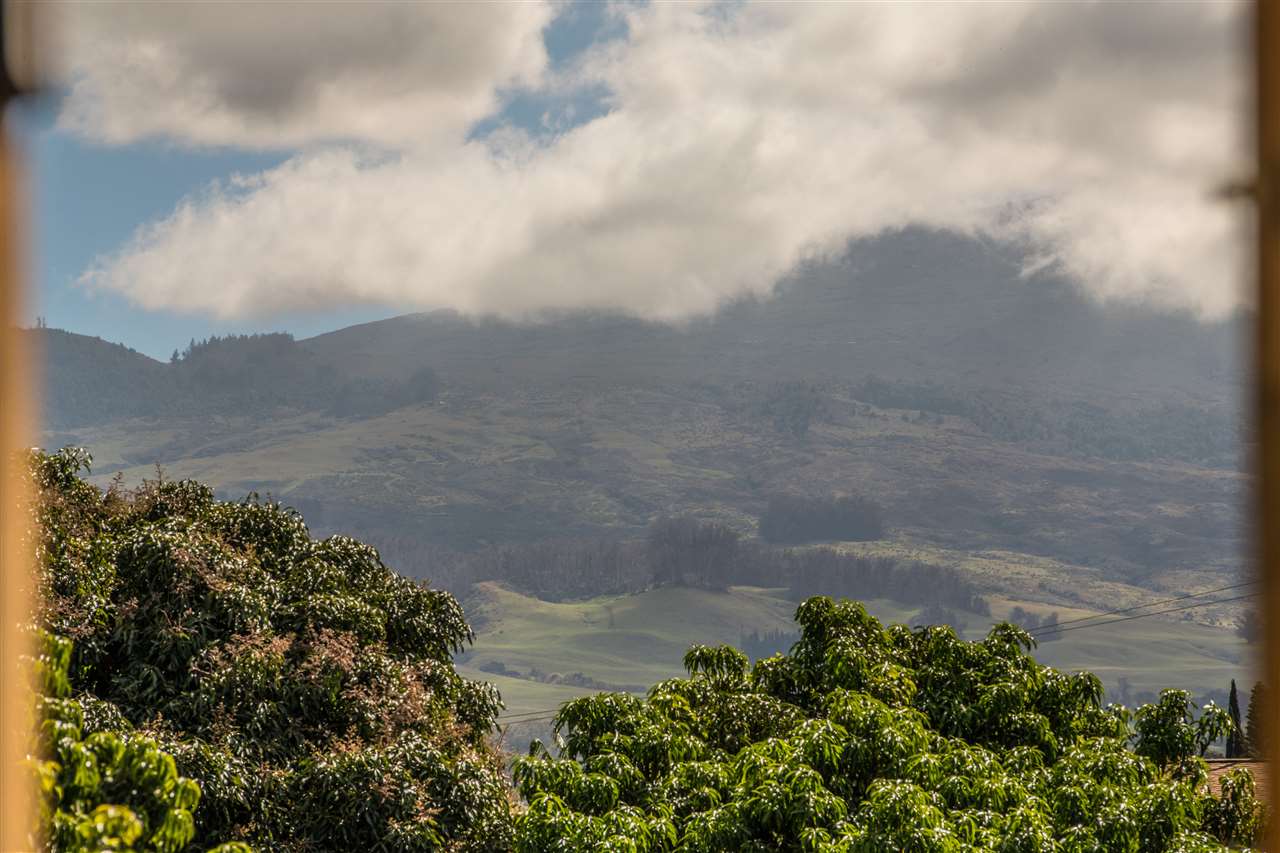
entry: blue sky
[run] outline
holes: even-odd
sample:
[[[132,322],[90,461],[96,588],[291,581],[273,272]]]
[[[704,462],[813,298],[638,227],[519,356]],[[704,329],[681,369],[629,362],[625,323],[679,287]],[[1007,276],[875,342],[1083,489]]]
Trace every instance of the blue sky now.
[[[183,197],[233,173],[252,171],[278,164],[285,156],[227,151],[195,152],[157,141],[116,147],[91,143],[54,127],[56,103],[47,102],[22,112],[19,126],[25,141],[30,178],[29,195],[34,213],[30,265],[32,289],[28,316],[43,316],[50,326],[123,343],[160,359],[193,339],[220,334],[281,328],[322,331],[348,324],[339,316],[287,317],[255,323],[222,323],[204,316],[141,309],[111,291],[91,291],[76,282],[97,256],[112,252],[127,241],[141,224],[168,215]],[[353,317],[354,323],[374,317]]]
[[[149,140],[122,145],[98,143],[56,126],[62,99],[55,93],[14,109],[13,125],[25,147],[33,210],[28,323],[40,316],[52,327],[120,342],[163,361],[191,340],[216,335],[286,330],[300,338],[403,313],[407,308],[395,305],[356,305],[317,312],[291,312],[269,317],[227,321],[196,313],[144,310],[117,293],[78,284],[79,277],[100,256],[110,254],[128,242],[137,228],[169,215],[180,201],[238,173],[249,176],[287,161],[292,151],[259,152],[228,148],[186,147],[167,140]],[[576,3],[560,13],[543,34],[552,68],[563,66],[590,44],[620,35],[619,23],[607,17],[602,3]],[[520,126],[535,134],[542,132],[541,117],[553,104],[543,98],[516,91],[505,96],[502,111],[476,125],[471,134],[484,135],[504,124]],[[575,120],[583,122],[599,112],[597,99],[575,95]]]

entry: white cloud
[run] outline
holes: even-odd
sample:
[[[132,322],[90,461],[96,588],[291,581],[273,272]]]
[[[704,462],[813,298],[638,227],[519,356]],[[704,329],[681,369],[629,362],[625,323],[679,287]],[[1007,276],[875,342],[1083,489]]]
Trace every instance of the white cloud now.
[[[99,0],[60,6],[66,55],[72,57],[70,93],[61,119],[63,126],[115,144],[152,136],[167,136],[186,143],[270,148],[295,146],[320,140],[351,139],[395,146],[454,143],[475,122],[498,108],[500,87],[536,85],[548,61],[540,34],[554,12],[547,3],[335,2],[276,0],[269,2],[108,2]]]
[[[382,147],[374,154],[360,144],[305,149],[276,170],[188,201],[85,276],[88,283],[127,294],[141,305],[235,316],[366,302],[522,316],[545,309],[600,306],[668,319],[706,310],[743,291],[763,293],[802,257],[841,250],[847,239],[915,223],[1026,240],[1101,297],[1152,298],[1218,315],[1239,303],[1239,214],[1209,197],[1212,187],[1242,170],[1239,6],[1219,4],[768,4],[726,7],[676,3],[624,8],[629,35],[588,52],[573,70],[548,76],[538,34],[545,17],[502,4],[491,50],[461,66],[413,64],[417,79],[395,74],[427,30],[406,31],[407,43],[376,52],[378,26],[366,26],[366,46],[335,66],[281,44],[289,84],[249,98],[222,77],[251,82],[276,61],[249,56],[274,40],[263,37],[225,54],[230,35],[177,65],[202,69],[189,106],[141,118],[149,86],[182,94],[186,72],[169,73],[171,57],[143,75],[107,63],[73,95],[68,122],[112,140],[159,132],[187,141],[251,145],[313,142],[339,136]],[[537,144],[513,129],[467,142],[464,129],[495,107],[498,87],[510,82],[556,92],[588,84],[609,91],[608,113]],[[422,129],[403,105],[419,99],[453,104],[438,132]],[[121,52],[173,57],[186,24]],[[225,62],[258,70],[242,76],[219,70]],[[405,15],[404,6],[377,7],[377,15]],[[197,100],[221,92],[207,110]]]

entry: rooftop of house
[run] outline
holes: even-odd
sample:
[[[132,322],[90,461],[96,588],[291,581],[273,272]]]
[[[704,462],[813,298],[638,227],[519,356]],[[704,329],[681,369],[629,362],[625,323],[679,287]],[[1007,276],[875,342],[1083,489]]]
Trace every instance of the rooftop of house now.
[[[1265,803],[1270,803],[1270,782],[1269,769],[1265,761],[1247,758],[1240,759],[1208,759],[1209,771],[1209,779],[1208,784],[1211,792],[1216,795],[1220,793],[1221,779],[1227,772],[1239,767],[1247,768],[1252,775],[1255,783],[1256,796]]]

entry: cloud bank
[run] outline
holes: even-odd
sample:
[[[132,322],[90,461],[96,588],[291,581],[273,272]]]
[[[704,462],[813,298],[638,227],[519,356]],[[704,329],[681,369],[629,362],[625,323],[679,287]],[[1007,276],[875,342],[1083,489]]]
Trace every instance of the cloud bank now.
[[[561,8],[535,4],[281,4],[234,16],[213,5],[114,10],[89,4],[75,7],[76,67],[62,123],[89,138],[116,143],[157,136],[195,145],[285,148],[295,152],[277,169],[229,181],[185,202],[84,275],[85,284],[124,294],[145,308],[200,312],[228,318],[365,303],[521,317],[564,308],[616,309],[654,318],[683,318],[745,293],[764,294],[800,260],[840,252],[849,240],[913,223],[1021,241],[1039,263],[1053,264],[1102,298],[1149,299],[1218,317],[1240,303],[1241,213],[1211,198],[1212,187],[1244,171],[1241,7],[1219,3],[624,5],[625,36],[589,47],[570,67],[551,69],[540,34]],[[584,92],[605,92],[598,116],[552,133],[505,125],[478,138],[473,128],[519,91],[565,102]]]
[[[224,2],[112,2],[68,3],[61,15],[63,50],[70,59],[71,86],[60,125],[108,143],[126,143],[150,136],[168,137],[186,144],[285,149],[324,140],[355,140],[394,146],[446,145],[497,108],[502,88],[536,85],[547,63],[541,33],[554,11],[539,3],[331,2],[284,0],[262,3]]]

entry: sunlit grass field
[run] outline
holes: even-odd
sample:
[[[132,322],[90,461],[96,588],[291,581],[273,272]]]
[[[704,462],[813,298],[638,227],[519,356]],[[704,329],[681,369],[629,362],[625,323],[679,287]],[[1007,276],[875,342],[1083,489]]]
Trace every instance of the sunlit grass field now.
[[[508,707],[503,716],[517,717],[547,710],[593,689],[486,673],[480,667],[496,663],[525,676],[535,669],[556,680],[578,673],[616,689],[640,690],[661,679],[682,674],[681,655],[693,643],[739,643],[743,632],[796,631],[792,616],[796,603],[784,598],[781,591],[736,586],[727,592],[680,588],[660,588],[638,594],[550,604],[486,582],[468,603],[468,615],[479,625],[475,645],[461,660],[461,673],[497,684]],[[1252,663],[1246,642],[1230,630],[1177,619],[1177,614],[1063,632],[1058,639],[1041,643],[1034,654],[1042,662],[1066,670],[1092,670],[1102,679],[1110,701],[1145,702],[1164,687],[1184,688],[1201,698],[1226,692],[1232,677],[1243,685],[1252,685]],[[981,639],[994,620],[1004,618],[1016,605],[1041,616],[1055,610],[1062,621],[1090,616],[1094,611],[1058,607],[993,597],[991,617],[962,612],[955,614],[966,639]],[[866,602],[869,610],[883,621],[914,624],[920,610],[882,599]]]

